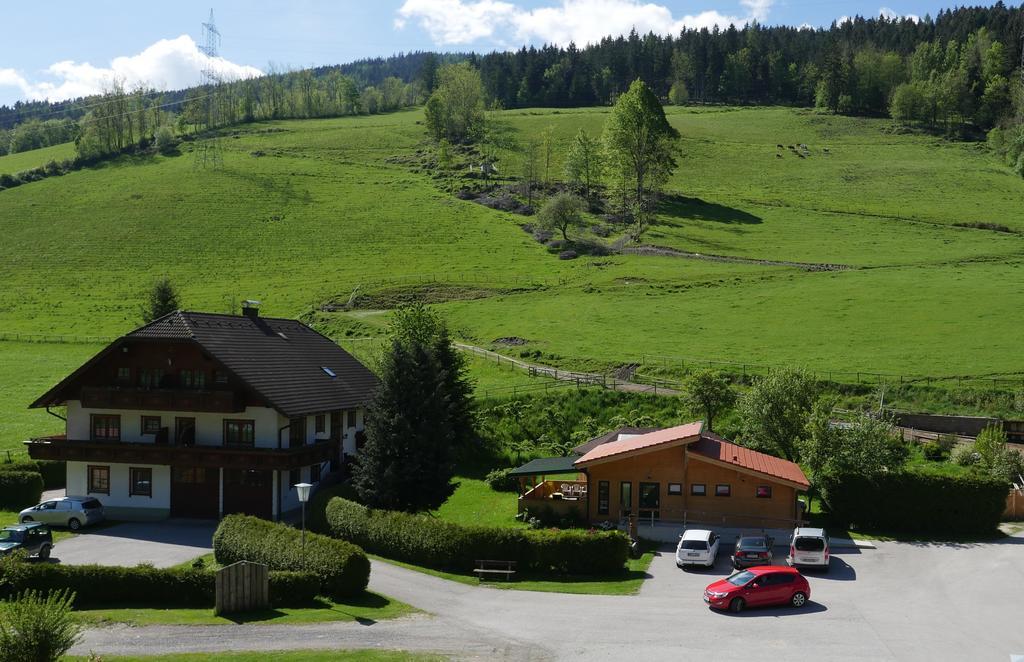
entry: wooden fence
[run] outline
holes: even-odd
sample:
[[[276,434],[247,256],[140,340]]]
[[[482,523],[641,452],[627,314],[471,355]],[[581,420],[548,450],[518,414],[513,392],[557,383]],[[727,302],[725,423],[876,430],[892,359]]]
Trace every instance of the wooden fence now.
[[[269,574],[267,565],[245,561],[240,561],[225,567],[216,572],[215,614],[250,611],[269,608]]]
[[[1015,488],[1010,490],[1006,501],[1006,508],[1001,519],[1005,521],[1014,520],[1024,520],[1024,487],[1020,488]]]

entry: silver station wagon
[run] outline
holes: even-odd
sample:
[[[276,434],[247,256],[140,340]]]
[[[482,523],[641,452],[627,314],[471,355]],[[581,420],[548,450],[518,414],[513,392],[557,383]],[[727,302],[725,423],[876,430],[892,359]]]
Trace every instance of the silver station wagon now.
[[[72,530],[77,530],[84,526],[90,525],[104,520],[104,510],[100,501],[93,497],[68,496],[45,501],[37,505],[20,511],[19,516],[19,522],[24,523],[36,521],[53,526],[64,526]]]

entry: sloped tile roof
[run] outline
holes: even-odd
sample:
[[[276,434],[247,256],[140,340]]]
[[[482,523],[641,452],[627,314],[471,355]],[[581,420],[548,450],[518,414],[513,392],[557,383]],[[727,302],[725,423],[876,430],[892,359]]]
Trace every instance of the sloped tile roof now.
[[[704,433],[698,441],[688,446],[691,452],[717,461],[800,485],[809,488],[809,481],[796,463],[764,453],[752,450],[728,441],[712,433]]]
[[[703,421],[695,422],[642,434],[624,439],[617,439],[596,446],[576,461],[577,466],[581,466],[597,461],[620,455],[657,450],[684,440],[697,439],[703,428]]]
[[[125,340],[166,340],[195,342],[277,410],[289,417],[337,409],[347,409],[368,405],[379,382],[373,373],[333,341],[296,320],[253,316],[238,316],[197,312],[176,311],[137,329],[112,344],[35,402],[32,406],[50,405],[62,397],[63,389],[90,365],[100,359]],[[334,373],[333,378],[324,368]]]
[[[575,456],[563,457],[541,458],[535,459],[509,472],[509,476],[527,476],[549,474],[559,474],[576,473],[579,471],[574,466]]]
[[[251,316],[240,316],[178,311],[128,334],[128,338],[192,339],[285,415],[294,416],[335,409],[346,409],[368,404],[378,383],[378,377],[334,342],[297,320]],[[323,368],[331,370],[336,376],[330,376]]]

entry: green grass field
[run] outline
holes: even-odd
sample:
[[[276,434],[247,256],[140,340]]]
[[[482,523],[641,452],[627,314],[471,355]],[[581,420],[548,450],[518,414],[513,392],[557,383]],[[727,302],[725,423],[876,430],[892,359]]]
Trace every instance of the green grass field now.
[[[444,656],[398,651],[370,650],[300,650],[295,651],[222,652],[214,654],[208,653],[181,653],[160,655],[116,656],[103,655],[101,659],[105,662],[204,662],[212,658],[234,662],[404,662],[437,662],[448,658]],[[71,661],[91,662],[98,658],[69,656],[63,659]]]
[[[45,165],[51,161],[61,161],[75,157],[75,148],[74,143],[69,142],[61,144],[29,151],[0,156],[0,174],[15,174]]]
[[[135,626],[154,625],[228,625],[234,623],[265,624],[297,624],[322,622],[373,621],[402,617],[418,611],[407,604],[371,592],[367,592],[360,597],[341,602],[320,599],[317,604],[306,607],[282,607],[226,616],[215,616],[212,609],[184,608],[165,609],[129,606],[111,608],[75,610],[75,617],[80,623],[91,625],[104,625],[114,623],[127,623]]]
[[[484,346],[509,335],[527,339],[528,346],[500,348],[508,353],[539,351],[543,362],[578,368],[603,368],[654,355],[766,365],[797,364],[818,372],[1022,378],[1024,359],[1018,350],[1024,294],[1018,286],[1024,261],[1024,182],[979,145],[894,133],[888,121],[827,116],[794,108],[668,108],[669,118],[683,135],[683,153],[658,220],[643,242],[678,250],[756,260],[844,265],[843,271],[814,272],[789,266],[633,255],[559,260],[518,226],[527,219],[445,194],[417,160],[417,150],[427,150],[419,110],[367,117],[277,122],[243,126],[225,140],[224,168],[215,172],[197,169],[191,154],[124,159],[0,193],[0,450],[14,448],[26,436],[53,431],[60,423],[43,412],[26,412],[27,403],[97,349],[97,344],[11,342],[14,333],[91,339],[116,336],[139,324],[139,301],[152,280],[165,275],[177,282],[186,308],[227,312],[245,298],[260,299],[266,315],[305,316],[360,355],[371,354],[373,343],[354,339],[378,334],[386,322],[388,303],[417,288],[432,287],[430,297],[461,338]],[[598,134],[609,111],[599,108],[494,112],[495,127],[519,140],[551,126],[556,138],[553,178],[561,178],[562,148],[580,127]],[[523,374],[475,358],[471,365],[480,395],[538,383]],[[341,313],[315,313],[325,301],[346,301],[355,294],[375,294],[378,308]],[[516,173],[518,155],[498,148],[501,174]],[[1008,233],[954,227],[978,221],[1006,225]],[[786,146],[807,143],[811,156],[799,159]]]

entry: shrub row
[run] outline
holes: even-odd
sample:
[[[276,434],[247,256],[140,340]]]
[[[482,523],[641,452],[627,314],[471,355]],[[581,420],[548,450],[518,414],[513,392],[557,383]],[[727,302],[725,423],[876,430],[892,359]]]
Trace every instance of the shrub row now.
[[[43,479],[40,473],[33,471],[0,471],[0,509],[11,510],[19,510],[38,503],[44,487]]]
[[[472,570],[478,559],[514,560],[520,570],[552,571],[571,574],[605,574],[621,570],[629,552],[629,540],[619,532],[536,530],[474,526],[463,526],[424,515],[413,515],[401,512],[373,510],[339,497],[331,500],[327,509],[327,521],[333,535],[355,543],[370,551],[394,559],[435,568],[467,572]]]
[[[856,475],[824,478],[820,483],[822,494],[833,518],[841,524],[899,532],[951,535],[969,533],[991,533],[996,529],[1005,508],[1008,486],[1003,482],[980,476],[942,476],[909,471],[901,471],[870,478]]]
[[[214,605],[215,591],[215,571],[203,569],[157,568],[146,565],[127,567],[88,565],[77,566],[46,563],[26,562],[18,555],[0,560],[0,598],[5,598],[30,588],[45,592],[69,589],[76,594],[76,606],[99,606],[120,604],[189,607],[205,607]],[[273,605],[302,605],[313,601],[320,592],[320,580],[312,573],[284,572],[271,571],[269,575],[270,598]]]
[[[28,459],[5,463],[0,463],[0,472],[19,471],[37,472],[42,475],[45,490],[62,488],[66,486],[66,462],[56,460],[34,460]]]
[[[272,570],[287,570],[313,573],[319,577],[324,594],[337,599],[359,595],[368,585],[370,564],[362,549],[346,542],[310,532],[306,533],[305,550],[300,543],[301,532],[289,526],[244,515],[230,515],[222,520],[213,537],[214,552],[218,562],[224,564],[245,560],[267,564]]]

